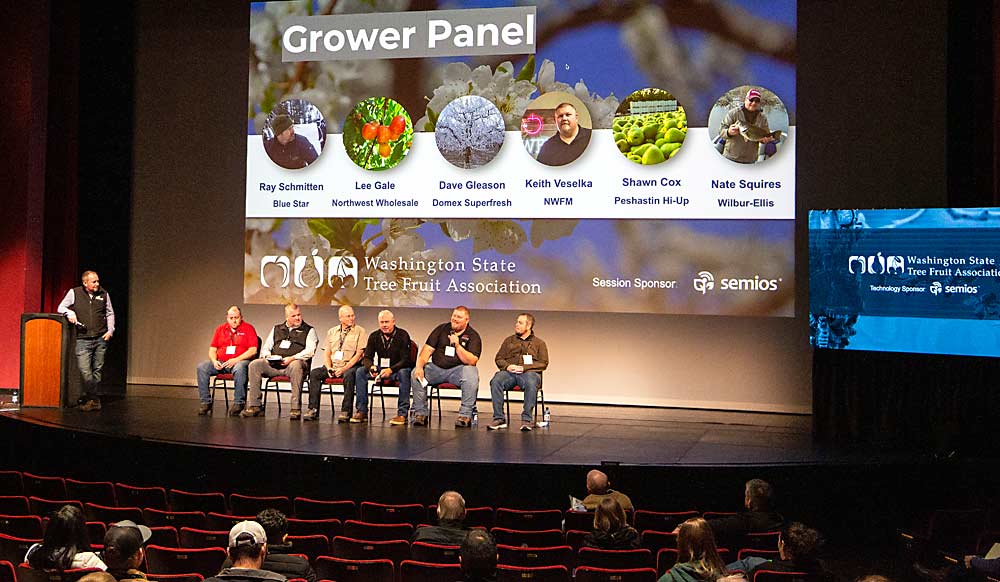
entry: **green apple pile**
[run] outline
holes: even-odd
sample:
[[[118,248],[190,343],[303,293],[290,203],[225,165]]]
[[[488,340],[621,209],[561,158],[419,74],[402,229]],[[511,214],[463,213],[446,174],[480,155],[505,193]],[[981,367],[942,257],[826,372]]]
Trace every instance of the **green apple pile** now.
[[[631,161],[644,165],[658,164],[676,155],[686,138],[687,122],[684,110],[680,108],[673,112],[650,113],[617,117],[613,123],[613,136],[619,150]]]

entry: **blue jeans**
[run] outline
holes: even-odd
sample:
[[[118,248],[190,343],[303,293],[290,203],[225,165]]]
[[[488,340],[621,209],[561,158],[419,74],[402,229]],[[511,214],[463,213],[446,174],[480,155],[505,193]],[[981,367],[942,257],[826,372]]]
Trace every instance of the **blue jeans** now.
[[[82,390],[83,398],[88,399],[96,398],[97,387],[101,381],[107,343],[101,336],[91,338],[76,338],[76,356],[83,383]]]
[[[406,417],[410,408],[410,394],[411,368],[403,368],[398,371],[391,374],[388,379],[398,381],[398,386],[397,415]],[[364,413],[368,413],[368,382],[372,377],[368,370],[363,367],[358,367],[356,372],[357,410]]]
[[[197,368],[197,378],[200,402],[207,404],[212,404],[212,398],[210,394],[210,378],[218,374],[227,373],[232,373],[234,377],[234,405],[245,406],[247,393],[248,377],[248,372],[250,360],[242,360],[235,363],[231,369],[224,368],[217,371],[211,360],[201,362]]]
[[[424,367],[425,379],[431,384],[452,383],[461,388],[461,402],[459,412],[459,416],[471,418],[475,408],[478,391],[479,377],[478,370],[475,366],[461,365],[446,369],[429,362]],[[412,377],[411,381],[414,415],[427,417],[428,413],[427,390],[416,377]]]
[[[504,391],[512,388],[516,385],[522,387],[524,394],[524,405],[521,416],[522,421],[531,423],[534,419],[534,411],[536,403],[537,393],[541,380],[540,374],[531,371],[517,374],[502,370],[495,374],[490,383],[494,420],[505,420],[504,407]]]

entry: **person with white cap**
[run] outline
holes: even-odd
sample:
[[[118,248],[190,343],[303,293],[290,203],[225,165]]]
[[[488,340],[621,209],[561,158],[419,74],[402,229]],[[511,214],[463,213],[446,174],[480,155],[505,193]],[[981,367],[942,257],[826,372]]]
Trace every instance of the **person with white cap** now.
[[[137,524],[129,519],[112,524],[106,533],[103,542],[103,559],[107,567],[107,572],[113,576],[119,582],[143,582],[147,581],[146,574],[139,569],[144,561],[144,547],[153,533],[147,526]]]
[[[259,523],[252,521],[242,521],[233,526],[230,531],[227,551],[229,558],[232,562],[232,567],[222,569],[216,576],[209,578],[204,582],[257,582],[264,581],[283,582],[287,579],[284,575],[261,569],[267,553],[267,539],[265,531]]]

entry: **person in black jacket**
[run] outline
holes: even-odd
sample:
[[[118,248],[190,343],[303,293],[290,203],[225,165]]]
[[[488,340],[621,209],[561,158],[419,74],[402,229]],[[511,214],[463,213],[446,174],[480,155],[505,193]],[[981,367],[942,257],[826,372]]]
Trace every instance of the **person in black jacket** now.
[[[204,582],[284,582],[288,579],[283,575],[275,572],[263,569],[264,560],[268,550],[267,537],[263,528],[259,523],[252,521],[242,521],[233,526],[229,533],[228,547],[227,551],[231,567],[225,567],[215,576],[209,578]]]
[[[470,530],[462,542],[460,548],[460,563],[465,582],[495,582],[497,578],[497,562],[498,558],[496,545],[490,534],[482,530]]]
[[[288,524],[286,516],[277,509],[265,509],[256,516],[256,521],[264,530],[268,540],[273,540],[267,547],[267,554],[264,559],[261,569],[281,574],[290,579],[297,578],[302,578],[310,582],[316,582],[317,576],[309,561],[299,556],[290,554],[298,553],[291,543],[287,541],[287,530]],[[224,568],[232,566],[232,562],[228,560],[222,564]]]
[[[470,530],[463,525],[466,514],[466,507],[464,499],[457,491],[446,491],[440,496],[437,506],[438,526],[425,526],[417,528],[412,537],[411,542],[424,542],[445,545],[457,546],[461,544]]]
[[[785,526],[785,520],[783,516],[773,510],[774,490],[770,484],[760,479],[752,479],[746,483],[744,501],[746,511],[733,516],[717,519],[708,520],[708,524],[712,528],[714,536],[720,545],[741,541],[741,537],[749,533],[780,531]]]
[[[615,550],[635,549],[639,547],[640,539],[639,532],[628,524],[626,515],[624,510],[617,500],[609,497],[602,500],[595,511],[594,522],[594,530],[584,538],[584,546],[593,548]]]

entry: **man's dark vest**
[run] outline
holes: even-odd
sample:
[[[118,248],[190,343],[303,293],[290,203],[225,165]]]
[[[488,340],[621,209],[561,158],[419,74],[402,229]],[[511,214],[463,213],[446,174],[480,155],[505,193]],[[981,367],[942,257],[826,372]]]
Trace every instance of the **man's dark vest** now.
[[[290,331],[285,323],[281,323],[276,325],[273,330],[273,345],[271,351],[272,354],[285,357],[294,355],[302,351],[306,348],[306,343],[307,337],[312,327],[303,321],[298,328]],[[279,347],[282,341],[286,339],[290,341],[290,346],[284,349]]]
[[[76,313],[77,321],[84,326],[83,330],[78,329],[77,337],[90,338],[102,336],[108,331],[107,322],[107,294],[105,290],[99,287],[92,297],[83,286],[74,287],[74,303],[68,307]]]

